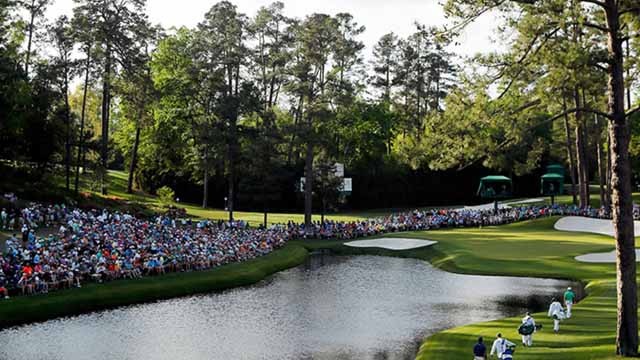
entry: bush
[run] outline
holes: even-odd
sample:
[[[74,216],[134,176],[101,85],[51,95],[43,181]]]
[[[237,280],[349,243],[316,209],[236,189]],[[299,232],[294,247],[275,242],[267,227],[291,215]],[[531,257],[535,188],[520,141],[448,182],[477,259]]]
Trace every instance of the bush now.
[[[173,203],[175,197],[175,193],[172,189],[167,186],[164,186],[157,190],[157,194],[160,201],[163,205],[168,205],[172,203]]]

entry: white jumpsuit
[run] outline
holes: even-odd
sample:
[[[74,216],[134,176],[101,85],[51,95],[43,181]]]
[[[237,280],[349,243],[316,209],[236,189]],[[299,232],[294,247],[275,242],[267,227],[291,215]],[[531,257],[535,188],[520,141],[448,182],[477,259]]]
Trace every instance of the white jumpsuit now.
[[[554,321],[554,331],[558,333],[559,329],[560,319],[564,317],[564,310],[562,306],[559,301],[554,301],[550,306],[548,313],[548,317],[553,317]]]
[[[522,341],[523,345],[528,346],[532,346],[532,338],[533,332],[532,334],[526,335],[522,335]],[[534,328],[534,333],[535,331],[535,323],[534,319],[530,316],[526,316],[522,319],[522,323],[524,324],[529,322]]]

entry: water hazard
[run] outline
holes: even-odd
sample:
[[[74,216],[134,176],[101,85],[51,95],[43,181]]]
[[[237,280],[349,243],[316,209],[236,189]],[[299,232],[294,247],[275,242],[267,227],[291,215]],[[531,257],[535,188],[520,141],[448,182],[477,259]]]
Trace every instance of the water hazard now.
[[[221,293],[183,298],[111,310],[9,329],[0,332],[0,359],[63,359],[67,360],[100,359],[208,360],[247,359],[378,359],[395,360],[413,359],[423,338],[437,331],[470,323],[522,314],[526,305],[545,303],[550,296],[560,293],[569,283],[555,280],[457,275],[441,271],[420,260],[368,256],[346,257],[319,255],[312,257],[305,265],[282,272],[254,286],[226,291]],[[471,347],[475,339],[468,339]]]

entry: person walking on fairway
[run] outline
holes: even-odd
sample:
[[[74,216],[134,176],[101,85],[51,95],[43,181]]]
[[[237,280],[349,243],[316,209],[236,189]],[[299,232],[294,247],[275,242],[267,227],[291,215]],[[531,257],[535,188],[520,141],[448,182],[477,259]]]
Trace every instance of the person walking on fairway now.
[[[565,315],[564,310],[560,302],[553,298],[551,304],[549,308],[548,315],[549,317],[553,318],[554,322],[554,332],[557,333],[559,332],[560,321],[565,319]]]
[[[564,300],[566,308],[566,318],[571,318],[571,315],[572,307],[575,301],[575,295],[571,287],[568,287],[566,292],[564,294]]]
[[[474,360],[486,360],[486,347],[483,342],[483,337],[479,337],[478,340],[473,349],[474,356]]]
[[[535,330],[536,325],[534,320],[529,312],[527,312],[525,317],[522,320],[522,325],[518,328],[518,332],[522,335],[522,342],[525,347],[532,347],[532,337]]]
[[[494,340],[490,354],[491,358],[492,357],[497,354],[497,358],[501,360],[506,359],[512,359],[511,355],[514,351],[507,351],[511,348],[516,345],[515,344],[503,338],[501,333],[498,333],[496,340]],[[505,353],[509,353],[511,354],[506,354],[510,357],[505,358]]]

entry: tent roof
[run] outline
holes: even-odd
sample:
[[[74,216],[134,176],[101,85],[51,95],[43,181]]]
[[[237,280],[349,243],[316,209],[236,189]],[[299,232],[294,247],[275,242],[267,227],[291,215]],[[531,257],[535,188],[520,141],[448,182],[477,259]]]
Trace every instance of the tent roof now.
[[[547,167],[547,172],[550,173],[554,173],[558,174],[563,175],[565,174],[565,170],[563,166],[558,164],[553,164],[548,166]]]
[[[481,181],[507,181],[511,182],[511,179],[505,176],[499,175],[491,175],[489,176],[488,176],[481,178]]]
[[[540,177],[543,179],[564,179],[564,176],[559,174],[553,173],[547,173]]]

